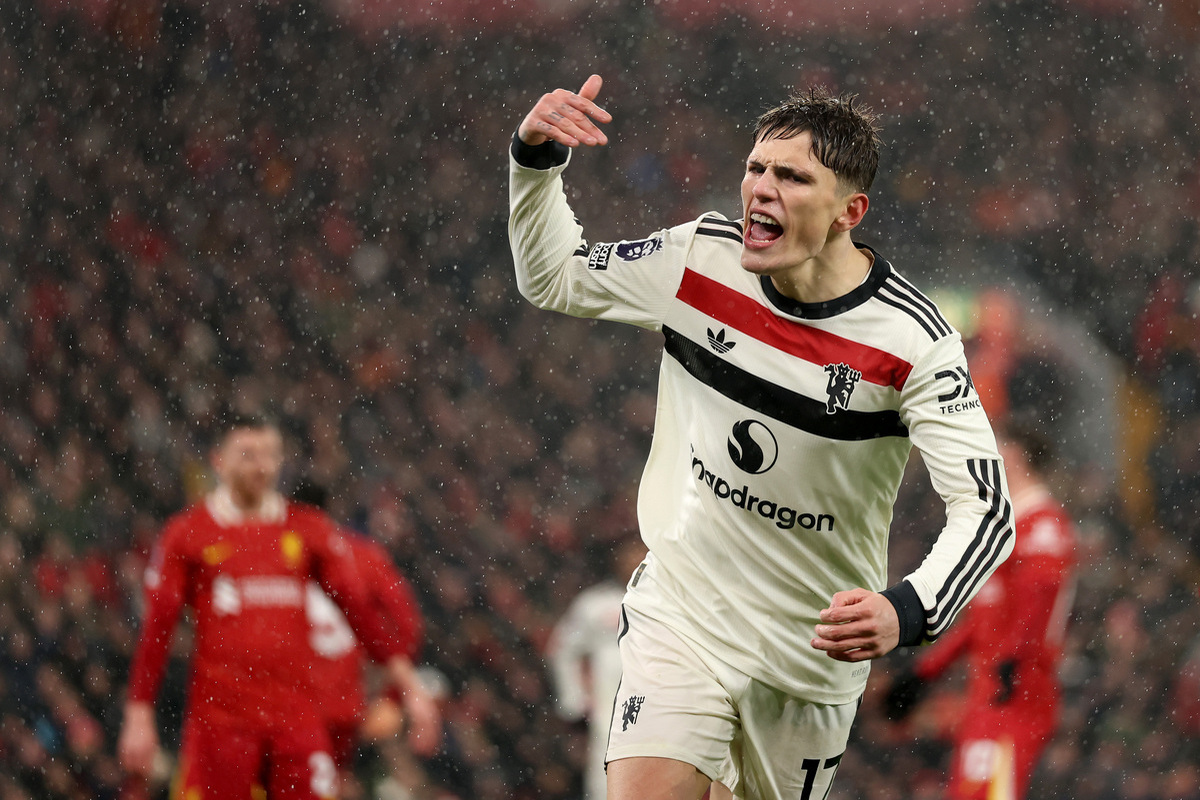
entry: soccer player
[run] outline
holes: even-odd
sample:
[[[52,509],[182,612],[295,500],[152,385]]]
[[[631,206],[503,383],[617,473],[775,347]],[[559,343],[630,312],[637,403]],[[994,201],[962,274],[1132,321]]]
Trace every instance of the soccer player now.
[[[999,442],[1011,490],[1018,536],[1013,554],[989,579],[952,630],[917,657],[912,674],[917,684],[904,677],[893,691],[916,695],[957,663],[966,662],[968,679],[964,707],[968,710],[954,731],[954,748],[948,797],[958,800],[1016,800],[1025,796],[1033,770],[1056,730],[1060,689],[1058,670],[1074,592],[1075,535],[1069,515],[1048,491],[1044,478],[1051,451],[1045,438],[1028,426],[1011,426],[1000,433]],[[894,705],[904,706],[900,698],[892,698]]]
[[[318,671],[315,679],[322,688],[321,712],[330,734],[334,762],[343,775],[351,768],[367,706],[364,679],[367,655],[341,610],[316,581],[308,581],[306,609],[310,624],[309,643],[317,656],[313,666]],[[401,654],[411,661],[416,658],[424,632],[424,624],[414,592],[406,579],[399,573],[386,549],[376,540],[353,531],[343,530],[342,534],[365,595],[393,634]],[[325,488],[303,479],[290,493],[293,500],[324,510],[328,501]],[[391,697],[377,701],[395,710]]]
[[[604,145],[610,114],[595,103],[603,81],[593,74],[578,93],[560,88],[541,97],[520,123],[511,145],[509,232],[519,289],[535,305],[576,316],[617,321],[659,331],[664,341],[653,441],[638,496],[639,527],[650,554],[628,584],[620,640],[622,670],[607,755],[609,799],[697,800],[716,778],[742,798],[822,798],[832,784],[869,671],[869,662],[896,647],[934,641],[1012,548],[1011,510],[995,438],[971,385],[960,336],[932,303],[877,251],[851,239],[865,212],[878,161],[878,135],[872,115],[852,100],[815,90],[792,98],[758,118],[744,172],[740,221],[715,213],[629,241],[588,244],[566,198],[562,176],[574,147]],[[916,445],[947,510],[946,522],[925,562],[898,584],[886,587],[887,539],[893,504],[912,447]]]
[[[219,485],[203,501],[170,519],[155,547],[145,578],[146,612],[133,662],[118,749],[122,763],[130,773],[148,775],[159,748],[154,707],[174,629],[186,603],[194,613],[195,637],[176,788],[178,798],[250,797],[252,788],[260,783],[273,800],[311,800],[336,796],[336,774],[327,731],[320,715],[321,686],[314,684],[304,586],[315,578],[337,600],[361,639],[386,666],[403,697],[410,723],[409,743],[418,752],[428,752],[438,744],[440,722],[436,704],[427,696],[412,666],[361,592],[361,578],[331,520],[314,508],[288,502],[275,489],[283,462],[282,436],[275,426],[259,418],[237,418],[229,424],[211,457]]]
[[[367,656],[339,607],[314,580],[307,587],[307,611],[311,627],[309,641],[316,656],[317,681],[322,688],[321,712],[329,729],[335,765],[343,772],[351,768],[366,707],[363,673],[366,665]],[[395,632],[400,654],[411,661],[416,657],[423,632],[423,622],[411,587],[398,572],[384,547],[368,537],[352,532],[342,532],[362,582],[362,588],[389,628]]]

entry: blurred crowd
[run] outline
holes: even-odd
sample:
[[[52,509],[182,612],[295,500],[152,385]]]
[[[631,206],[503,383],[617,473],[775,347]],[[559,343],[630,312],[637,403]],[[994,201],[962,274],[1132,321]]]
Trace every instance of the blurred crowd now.
[[[714,208],[734,217],[750,118],[791,89],[817,82],[859,94],[884,115],[884,163],[862,236],[923,286],[977,290],[970,344],[995,417],[1024,412],[1051,422],[1088,418],[1101,399],[1075,381],[1081,366],[1056,347],[1052,317],[1077,320],[1121,366],[1104,394],[1120,399],[1114,427],[1148,432],[1135,463],[1063,456],[1055,487],[1080,525],[1082,574],[1064,669],[1066,699],[1060,732],[1034,782],[1032,797],[1178,800],[1200,796],[1200,626],[1196,551],[1200,543],[1200,215],[1200,46],[1162,8],[981,2],[968,19],[911,30],[846,26],[797,38],[733,17],[714,27],[677,28],[644,3],[596,3],[583,25],[539,29],[531,20],[468,35],[435,28],[367,40],[339,26],[317,2],[208,5],[188,0],[113,5],[153,11],[98,21],[65,4],[19,0],[0,6],[0,416],[0,800],[121,797],[122,777],[113,753],[126,669],[138,623],[141,571],[160,522],[209,486],[206,450],[221,409],[268,410],[282,422],[291,455],[284,489],[307,480],[328,488],[332,515],[383,542],[419,592],[430,630],[422,660],[442,688],[450,747],[432,762],[413,761],[387,742],[363,747],[360,795],[394,798],[576,798],[587,733],[555,716],[543,654],[550,630],[573,596],[602,576],[606,552],[636,532],[633,495],[649,443],[659,342],[656,335],[536,313],[515,295],[506,235],[506,146],[519,119],[541,92],[603,74],[612,146],[580,155],[571,169],[573,202],[595,238],[636,237]],[[877,696],[889,682],[886,659],[878,666],[832,796],[844,799],[939,798],[947,731],[958,714],[953,685],[903,726],[885,719]],[[916,469],[897,506],[893,570],[902,575],[941,524],[939,504]],[[999,321],[982,298],[1031,286],[1046,300],[1033,319],[1018,302]],[[179,658],[163,692],[168,745],[176,742],[183,677]]]

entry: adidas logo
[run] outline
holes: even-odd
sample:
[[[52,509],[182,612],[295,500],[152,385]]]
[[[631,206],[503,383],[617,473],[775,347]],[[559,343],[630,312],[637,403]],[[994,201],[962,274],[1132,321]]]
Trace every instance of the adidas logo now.
[[[729,352],[737,343],[733,341],[726,341],[726,332],[723,328],[715,335],[711,328],[707,330],[708,343],[710,347],[719,354],[724,354]]]

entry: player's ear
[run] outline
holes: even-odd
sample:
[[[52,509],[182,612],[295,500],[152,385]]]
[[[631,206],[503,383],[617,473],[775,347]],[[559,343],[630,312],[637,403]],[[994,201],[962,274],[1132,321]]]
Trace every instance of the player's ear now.
[[[832,228],[839,232],[847,232],[858,226],[864,217],[869,206],[869,200],[866,194],[861,192],[854,192],[846,197],[846,205],[841,215],[835,221]]]
[[[214,475],[220,476],[225,462],[222,444],[220,441],[209,450],[208,459],[209,463]]]

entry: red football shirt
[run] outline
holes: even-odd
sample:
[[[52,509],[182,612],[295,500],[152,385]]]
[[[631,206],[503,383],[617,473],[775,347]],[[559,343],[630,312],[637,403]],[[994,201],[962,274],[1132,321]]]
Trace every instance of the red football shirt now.
[[[312,628],[310,638],[313,649],[317,655],[316,664],[323,693],[321,709],[326,719],[345,724],[356,723],[362,715],[364,704],[362,672],[363,652],[342,613],[318,590],[309,596],[308,612]],[[397,652],[411,659],[416,658],[424,633],[424,626],[415,595],[407,581],[400,575],[385,548],[376,541],[348,531],[344,537],[365,595],[391,634]]]
[[[1016,543],[1012,555],[994,573],[953,626],[920,656],[916,668],[919,677],[933,680],[960,657],[968,659],[967,707],[975,709],[1029,706],[1042,708],[1052,715],[1059,692],[1057,670],[1073,595],[1074,531],[1065,511],[1044,490],[1034,489],[1013,498],[1016,515]],[[1002,666],[1012,663],[1010,693],[1001,678]]]
[[[266,514],[247,520],[237,510],[220,488],[205,500],[170,519],[155,547],[145,576],[145,617],[131,669],[129,700],[153,702],[158,694],[173,633],[185,605],[193,609],[195,628],[187,715],[269,726],[303,718],[314,719],[320,696],[305,607],[306,583],[314,579],[339,603],[360,638],[380,661],[400,651],[396,639],[389,635],[365,596],[362,579],[333,523],[318,510],[272,497]]]

